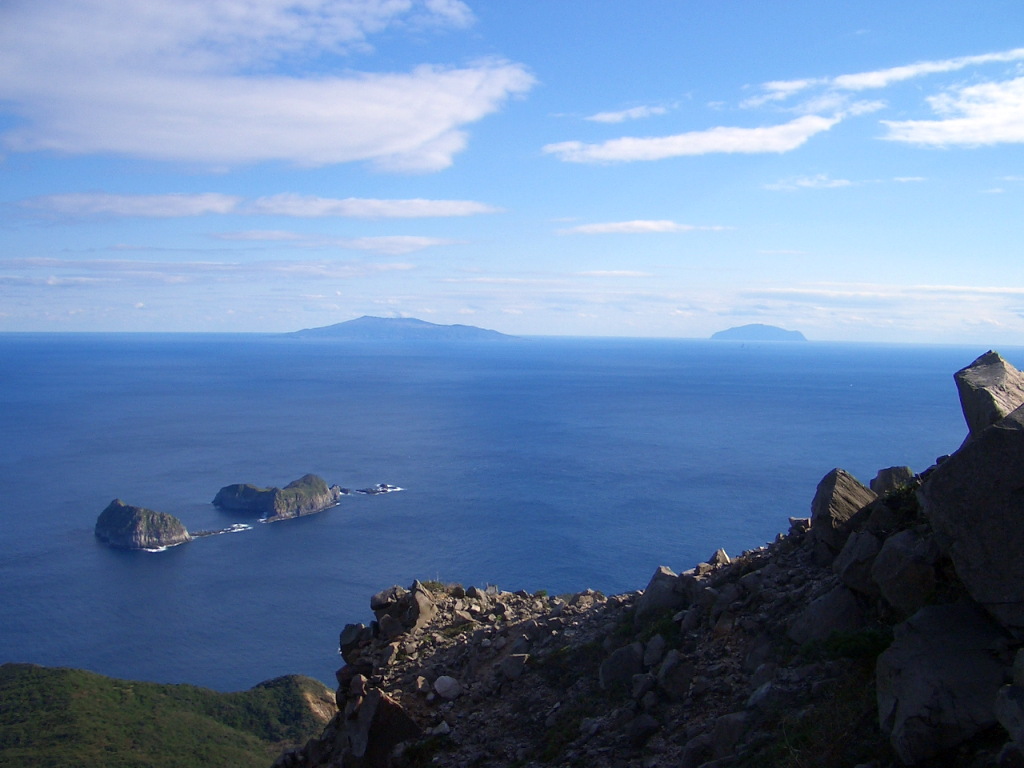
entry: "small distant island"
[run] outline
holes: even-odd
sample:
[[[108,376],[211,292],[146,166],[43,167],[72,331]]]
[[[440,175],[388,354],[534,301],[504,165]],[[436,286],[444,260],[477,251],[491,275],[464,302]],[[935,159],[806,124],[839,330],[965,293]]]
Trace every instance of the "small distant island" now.
[[[193,538],[182,523],[172,515],[126,504],[121,499],[114,499],[98,517],[95,527],[95,536],[112,547],[135,550],[159,550],[191,541]]]
[[[213,501],[214,506],[226,511],[259,515],[264,522],[273,522],[317,513],[336,505],[340,496],[348,492],[338,486],[330,486],[319,476],[308,474],[281,489],[276,487],[264,488],[249,483],[229,485],[220,489]]]
[[[750,324],[736,327],[714,333],[710,338],[714,340],[743,341],[807,341],[806,337],[799,331],[792,331],[774,326],[762,324]]]
[[[440,325],[413,318],[393,318],[364,316],[356,319],[327,326],[301,330],[285,335],[301,338],[314,338],[356,341],[496,341],[513,339],[514,337],[491,330],[465,325]]]

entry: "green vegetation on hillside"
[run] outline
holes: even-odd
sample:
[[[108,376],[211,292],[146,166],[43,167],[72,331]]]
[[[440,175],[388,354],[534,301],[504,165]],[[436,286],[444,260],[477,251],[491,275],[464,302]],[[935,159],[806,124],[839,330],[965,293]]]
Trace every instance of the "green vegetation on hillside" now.
[[[112,679],[87,671],[11,663],[0,665],[0,767],[31,766],[42,768],[187,768],[216,765],[220,768],[266,768],[281,751],[320,733],[333,713],[333,692],[314,679],[298,676],[281,677],[261,684],[248,691],[225,694],[189,685],[168,685]]]
[[[275,508],[279,511],[291,511],[308,506],[315,497],[323,497],[329,494],[329,489],[324,479],[312,474],[308,474],[290,483],[281,490],[275,503]]]

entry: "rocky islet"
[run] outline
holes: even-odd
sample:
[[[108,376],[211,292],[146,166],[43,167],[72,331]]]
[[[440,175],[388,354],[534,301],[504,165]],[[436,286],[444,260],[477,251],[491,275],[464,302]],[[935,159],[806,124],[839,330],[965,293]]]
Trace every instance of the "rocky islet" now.
[[[193,538],[179,519],[169,514],[127,504],[120,499],[114,499],[99,516],[95,525],[94,532],[97,538],[115,548],[141,550],[158,550],[188,542]]]
[[[273,487],[264,488],[251,484],[236,484],[222,487],[215,497],[212,503],[222,510],[257,515],[267,522],[274,522],[317,513],[336,505],[345,490],[338,486],[330,486],[319,476],[307,474],[282,488]]]
[[[345,664],[338,672],[337,714],[320,737],[280,756],[275,766],[505,766],[562,765],[705,768],[764,765],[955,766],[1015,766],[1024,764],[1024,580],[1019,572],[1024,531],[1024,495],[1019,492],[1024,446],[1024,390],[1020,373],[992,351],[955,375],[971,437],[960,450],[916,476],[901,467],[885,468],[867,488],[840,468],[826,474],[819,486],[808,518],[791,518],[789,531],[769,544],[731,558],[722,550],[682,574],[661,565],[644,591],[608,597],[590,590],[561,597],[431,583],[392,588],[373,596],[374,623],[346,625],[339,640]]]

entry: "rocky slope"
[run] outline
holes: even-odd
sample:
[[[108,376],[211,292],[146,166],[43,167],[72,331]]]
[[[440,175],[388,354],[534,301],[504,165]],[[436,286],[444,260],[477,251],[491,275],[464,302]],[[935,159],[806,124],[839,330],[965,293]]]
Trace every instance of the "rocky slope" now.
[[[315,475],[308,474],[284,487],[261,488],[251,484],[236,484],[221,488],[213,501],[214,505],[224,510],[259,515],[269,522],[283,520],[316,513],[336,505],[343,490],[337,486],[329,487],[323,479]]]
[[[339,712],[319,737],[277,759],[278,768],[325,766],[572,766],[715,768],[722,766],[1024,766],[1024,499],[1024,376],[991,352],[956,375],[961,397],[973,439],[917,476],[904,466],[883,469],[867,488],[841,468],[829,472],[819,484],[808,518],[792,518],[790,530],[772,543],[731,558],[722,550],[681,574],[660,566],[644,591],[608,597],[589,591],[561,597],[417,582],[407,591],[398,586],[372,596],[372,626],[346,625],[339,640],[345,664],[337,673]],[[990,422],[975,433],[979,412]]]
[[[129,549],[155,549],[177,545],[193,539],[183,524],[172,515],[126,504],[119,499],[114,499],[98,517],[95,527],[95,535],[110,546]]]

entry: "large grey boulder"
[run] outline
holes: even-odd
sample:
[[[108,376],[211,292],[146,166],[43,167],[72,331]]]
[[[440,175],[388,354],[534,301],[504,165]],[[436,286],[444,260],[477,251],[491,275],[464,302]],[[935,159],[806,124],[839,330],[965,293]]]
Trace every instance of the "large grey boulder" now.
[[[955,604],[926,607],[895,628],[893,644],[879,656],[876,669],[879,721],[882,731],[889,734],[892,746],[903,762],[912,765],[963,742],[996,722],[993,704],[1003,677],[1003,666],[992,651],[1005,639],[1002,632],[982,611],[965,601]]]
[[[888,493],[911,483],[915,475],[909,466],[895,466],[879,470],[875,478],[870,481],[870,489],[880,497]]]
[[[687,598],[680,592],[681,586],[678,576],[667,566],[659,566],[643,593],[636,603],[635,622],[639,625],[656,618],[667,610],[677,610],[685,606]]]
[[[984,606],[1002,625],[1024,635],[1024,523],[1024,407],[1021,407],[970,441],[934,470],[917,493],[922,508],[936,532],[939,544],[949,555],[961,580],[972,597]]]
[[[972,441],[988,427],[996,423],[1024,404],[1024,375],[995,352],[991,350],[954,375],[960,398],[963,413],[970,431],[967,441]]]
[[[833,563],[833,570],[842,580],[846,587],[870,596],[878,595],[878,587],[871,577],[872,566],[882,546],[877,537],[866,531],[862,531],[851,534],[840,554]]]
[[[864,617],[855,597],[851,591],[844,586],[839,586],[810,603],[791,625],[788,634],[791,640],[801,645],[810,641],[826,639],[833,631],[853,631],[864,626]]]
[[[936,574],[934,565],[940,553],[933,537],[920,535],[915,530],[905,530],[891,536],[884,542],[871,567],[870,574],[885,600],[904,616],[910,616],[923,607],[934,592],[936,585]]]
[[[827,474],[819,483],[811,507],[812,514],[810,534],[815,542],[822,542],[834,553],[838,553],[844,545],[847,536],[845,525],[856,513],[876,499],[877,495],[844,470],[837,468]]]

